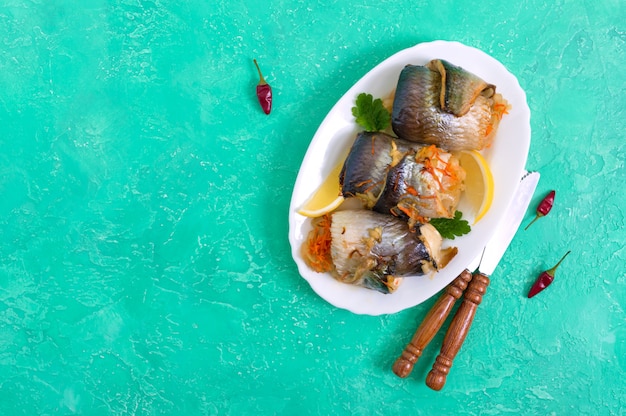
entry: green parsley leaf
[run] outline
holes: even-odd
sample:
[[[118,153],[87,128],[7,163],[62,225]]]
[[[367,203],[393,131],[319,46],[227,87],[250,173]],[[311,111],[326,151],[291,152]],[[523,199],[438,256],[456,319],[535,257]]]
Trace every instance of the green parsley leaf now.
[[[466,220],[462,220],[462,213],[456,210],[454,218],[434,218],[430,220],[430,224],[434,226],[438,230],[442,237],[447,239],[454,240],[456,236],[461,236],[467,234],[472,230],[469,224]]]
[[[372,132],[380,131],[386,129],[389,125],[391,120],[391,116],[388,110],[383,105],[381,98],[374,99],[371,94],[362,93],[357,96],[355,105],[352,109],[352,114],[356,119],[356,123],[362,127],[367,131]]]

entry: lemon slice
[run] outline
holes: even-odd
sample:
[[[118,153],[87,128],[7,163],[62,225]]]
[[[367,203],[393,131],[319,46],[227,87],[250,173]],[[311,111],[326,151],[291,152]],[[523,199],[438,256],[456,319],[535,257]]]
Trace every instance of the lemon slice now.
[[[297,212],[301,215],[312,218],[319,217],[330,212],[338,207],[345,199],[341,194],[341,187],[339,181],[339,176],[343,166],[343,160],[336,165],[328,176],[320,186],[302,206]]]
[[[476,151],[461,151],[458,156],[459,162],[466,172],[465,185],[465,197],[469,203],[475,214],[474,224],[481,220],[489,210],[493,201],[494,187],[494,183],[492,174],[488,164],[482,155]]]

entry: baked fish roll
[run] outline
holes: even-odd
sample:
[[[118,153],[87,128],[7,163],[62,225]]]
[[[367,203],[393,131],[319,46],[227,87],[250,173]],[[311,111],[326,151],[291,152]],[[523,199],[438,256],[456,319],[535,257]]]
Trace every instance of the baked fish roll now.
[[[453,218],[462,192],[465,173],[458,160],[455,156],[432,145],[420,149],[414,154],[408,154],[395,166],[389,170],[385,188],[372,210],[382,213],[390,213],[396,216],[409,219],[409,225],[427,221],[431,218]]]
[[[442,268],[456,255],[457,249],[453,247],[442,249],[442,236],[429,224],[424,224],[411,230],[405,221],[395,217],[366,210],[344,210],[316,219],[313,223],[313,229],[302,246],[303,257],[309,266],[320,272],[330,272],[333,277],[340,282],[361,286],[384,293],[393,293],[405,276],[433,273]]]
[[[344,163],[340,176],[341,191],[344,197],[359,197],[367,208],[371,208],[375,203],[383,189],[389,168],[397,163],[415,144],[400,140],[387,134],[379,132],[360,132],[357,136]]]
[[[392,130],[401,138],[418,143],[433,144],[450,151],[461,150],[481,150],[489,145],[496,133],[500,120],[510,107],[502,96],[496,93],[496,87],[462,68],[443,60],[432,60],[426,66],[408,65],[403,68],[399,77],[394,98],[392,112]]]

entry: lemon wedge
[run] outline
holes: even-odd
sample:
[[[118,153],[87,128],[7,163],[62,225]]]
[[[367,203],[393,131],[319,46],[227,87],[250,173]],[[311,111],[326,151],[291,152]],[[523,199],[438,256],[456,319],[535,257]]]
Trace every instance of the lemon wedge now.
[[[301,215],[312,218],[319,217],[332,211],[338,207],[345,200],[341,193],[341,187],[339,181],[339,176],[343,166],[343,159],[332,170],[320,186],[302,206],[297,212]]]
[[[459,162],[466,172],[465,185],[465,197],[475,214],[474,219],[474,224],[481,220],[489,210],[493,201],[494,187],[494,183],[493,176],[488,164],[482,155],[476,151],[461,151],[458,155]]]

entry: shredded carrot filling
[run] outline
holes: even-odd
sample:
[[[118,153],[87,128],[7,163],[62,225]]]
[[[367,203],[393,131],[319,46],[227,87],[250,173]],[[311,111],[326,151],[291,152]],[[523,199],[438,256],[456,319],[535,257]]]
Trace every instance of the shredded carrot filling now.
[[[496,102],[492,105],[492,117],[491,121],[487,126],[485,130],[485,137],[489,137],[492,133],[505,114],[508,114],[511,107],[504,99],[497,93],[495,98]]]
[[[431,145],[421,150],[416,156],[416,162],[423,158],[422,162],[424,166],[423,171],[428,172],[437,183],[442,190],[444,187],[437,175],[438,171],[442,176],[446,176],[455,181],[459,179],[458,178],[450,163],[441,157],[441,150],[434,145]]]
[[[362,193],[367,193],[371,191],[379,185],[382,183],[380,182],[373,182],[372,185],[367,188],[363,190],[362,189]]]
[[[501,102],[494,104],[493,109],[494,113],[500,121],[502,119],[503,115],[508,114],[508,105],[505,103],[499,103]]]
[[[413,196],[419,196],[419,192],[405,181],[404,181],[406,188],[407,194],[409,194]],[[395,188],[394,189],[395,191]]]
[[[493,130],[493,126],[492,124],[488,124],[486,128],[485,136],[489,136]]]
[[[430,158],[426,158],[423,162],[424,166],[422,170],[424,172],[428,172],[432,178],[436,181],[440,189],[443,189],[443,185],[439,179],[436,173],[437,170],[441,171],[441,169],[436,168],[432,163],[431,159]]]
[[[398,174],[394,179],[393,187],[392,188],[394,192],[397,191],[399,183],[400,177]]]
[[[332,238],[330,229],[331,225],[331,217],[328,215],[324,215],[313,222],[313,228],[310,232],[306,241],[303,246],[303,257],[308,265],[314,270],[321,273],[331,271],[334,267],[331,255],[331,246]]]
[[[362,181],[356,184],[354,185],[359,188],[363,186],[372,182],[374,180],[370,179],[369,179]]]
[[[398,204],[397,209],[404,213],[406,215],[413,221],[424,223],[428,222],[428,219],[418,214],[418,212],[414,207],[409,205],[409,206],[402,204]]]

